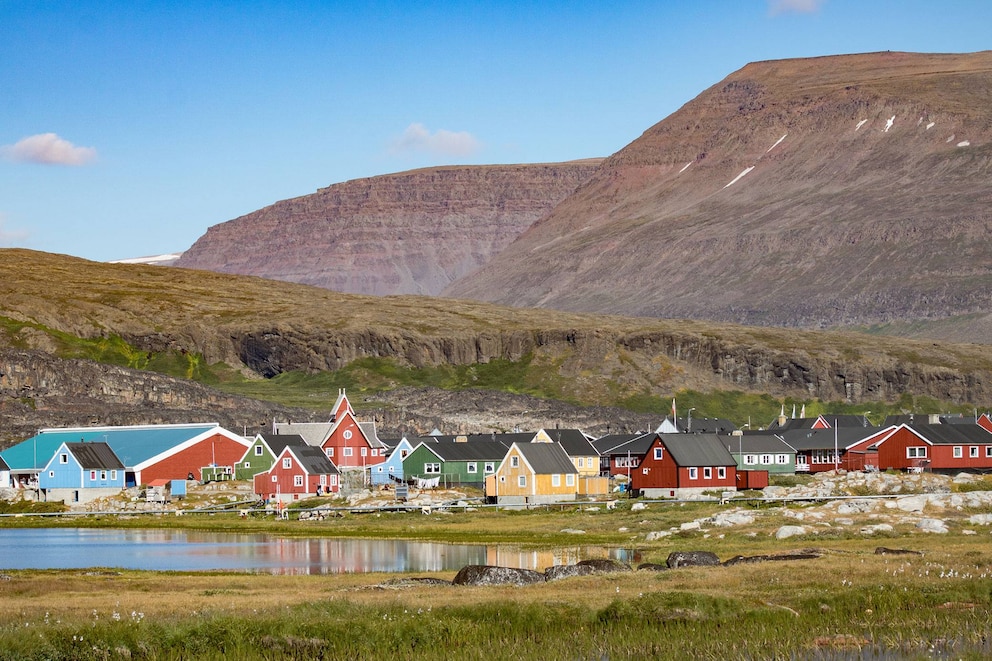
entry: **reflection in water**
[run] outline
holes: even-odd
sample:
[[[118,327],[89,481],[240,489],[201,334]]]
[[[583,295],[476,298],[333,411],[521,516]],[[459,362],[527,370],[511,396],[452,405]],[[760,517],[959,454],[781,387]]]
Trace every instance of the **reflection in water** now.
[[[468,564],[491,564],[543,571],[548,566],[574,563],[582,559],[610,557],[627,562],[635,562],[639,557],[629,549],[573,547],[550,550],[526,550],[515,547],[455,544],[382,539],[284,538],[258,534],[235,534],[166,530],[104,530],[59,528],[55,529],[0,529],[0,569],[53,569],[107,567],[163,571],[234,570],[279,574],[384,573],[455,571]]]

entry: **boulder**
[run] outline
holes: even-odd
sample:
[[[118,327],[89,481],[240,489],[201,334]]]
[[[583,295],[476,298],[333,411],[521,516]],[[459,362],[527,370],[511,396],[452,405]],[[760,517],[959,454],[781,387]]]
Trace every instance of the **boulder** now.
[[[869,535],[884,532],[890,532],[894,529],[892,525],[884,523],[877,524],[873,524],[865,526],[860,529],[860,533],[864,535]]]
[[[515,568],[485,565],[467,565],[458,572],[452,581],[452,585],[524,585],[545,582],[545,575],[535,571]]]
[[[821,554],[813,551],[771,555],[743,556],[739,555],[729,559],[723,563],[726,566],[731,566],[739,564],[748,564],[760,562],[773,561],[803,560],[820,558]]]
[[[638,502],[631,505],[631,511],[639,511],[646,510],[648,506],[644,503]]]
[[[981,514],[976,514],[969,517],[968,522],[975,525],[992,525],[992,514],[983,513]]]
[[[672,533],[669,531],[653,531],[646,534],[645,539],[647,541],[657,541],[657,540],[671,535]]]
[[[667,564],[669,568],[674,569],[682,567],[697,566],[715,566],[720,565],[720,560],[714,553],[705,551],[677,551],[671,553],[667,559]]]
[[[593,571],[599,573],[628,572],[633,570],[628,564],[612,559],[588,559],[576,563],[576,566],[583,567],[589,567]]]
[[[795,536],[806,534],[807,530],[804,526],[785,525],[779,528],[775,535],[777,539],[786,539]]]
[[[557,565],[546,568],[544,574],[545,580],[549,582],[572,577],[590,575],[595,571],[592,567],[584,565]]]
[[[900,510],[906,512],[922,512],[927,504],[929,498],[925,495],[902,496],[896,500],[896,507]]]
[[[904,549],[898,549],[883,547],[877,547],[874,552],[876,555],[912,555],[921,556],[924,554],[919,551]]]
[[[948,529],[946,524],[943,520],[930,518],[924,518],[919,521],[916,527],[924,532],[943,534],[947,533]]]
[[[738,511],[739,512],[724,512],[718,513],[713,517],[712,524],[718,527],[724,527],[738,525],[747,525],[753,523],[755,519],[754,515],[750,513]]]

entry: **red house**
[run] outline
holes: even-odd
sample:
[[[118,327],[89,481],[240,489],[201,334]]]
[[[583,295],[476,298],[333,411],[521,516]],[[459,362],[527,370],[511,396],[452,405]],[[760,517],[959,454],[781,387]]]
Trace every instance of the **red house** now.
[[[376,465],[385,461],[387,457],[387,448],[374,434],[374,426],[370,423],[359,423],[343,389],[341,389],[332,411],[331,420],[326,423],[274,423],[273,432],[279,434],[301,434],[308,444],[321,448],[329,459],[341,469],[354,468],[363,468]]]
[[[736,461],[726,447],[725,438],[714,434],[655,434],[654,440],[631,475],[632,488],[647,498],[696,496],[705,491],[735,491],[737,482],[736,475]]]
[[[910,425],[904,424],[897,427],[883,439],[877,442],[879,469],[884,470],[890,469],[952,473],[972,471],[986,471],[992,469],[992,434],[979,425],[939,424]]]
[[[339,471],[318,447],[307,446],[286,445],[269,471],[257,474],[254,478],[254,492],[265,500],[293,501],[312,495],[319,495],[339,492]]]
[[[992,420],[989,413],[983,413],[977,420],[977,424],[983,428],[987,431],[992,432]]]

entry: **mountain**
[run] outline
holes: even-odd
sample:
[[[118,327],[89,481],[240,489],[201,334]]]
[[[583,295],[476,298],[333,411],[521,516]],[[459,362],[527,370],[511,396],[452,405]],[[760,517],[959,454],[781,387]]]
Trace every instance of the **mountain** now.
[[[279,202],[258,211],[212,227],[176,262],[176,266],[256,276],[317,286],[342,292],[379,295],[402,294],[436,295],[449,283],[477,269],[586,180],[600,163],[598,159],[555,164],[436,167],[350,181],[323,188],[312,194]]]
[[[443,295],[506,304],[576,311],[814,328],[958,319],[952,333],[959,340],[992,342],[992,241],[992,69],[992,52],[943,56],[892,52],[751,63],[707,90],[607,160],[586,183],[480,268],[444,289]]]

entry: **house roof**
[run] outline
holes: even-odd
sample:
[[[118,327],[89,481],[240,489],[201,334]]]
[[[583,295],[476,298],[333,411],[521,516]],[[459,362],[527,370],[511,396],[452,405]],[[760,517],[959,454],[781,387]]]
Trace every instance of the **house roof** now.
[[[836,446],[841,449],[845,449],[881,432],[886,428],[880,427],[838,427],[833,429],[795,429],[782,432],[778,434],[783,440],[798,451],[831,450]]]
[[[515,443],[514,445],[536,474],[558,474],[579,473],[565,451],[558,443]]]
[[[682,433],[704,433],[729,434],[737,428],[733,423],[726,419],[718,418],[700,418],[692,417],[691,419],[687,417],[678,417],[674,422],[675,427]],[[669,424],[673,424],[670,416],[666,416],[666,420]],[[660,425],[656,431],[662,429]]]
[[[905,425],[919,435],[935,445],[951,445],[988,444],[992,443],[992,434],[979,425],[922,424],[918,425]]]
[[[196,437],[216,429],[221,429],[217,423],[199,423],[195,424],[153,425],[43,429],[36,435],[3,451],[2,456],[13,470],[41,470],[63,443],[80,442],[106,442],[125,466],[131,468]]]
[[[461,442],[448,440],[424,440],[423,444],[432,451],[444,461],[499,461],[504,458],[509,446],[499,441],[495,442],[488,440],[483,441],[477,440],[469,440]]]
[[[388,446],[378,437],[376,426],[374,421],[368,421],[366,422],[358,422],[358,424],[366,438],[371,448],[384,448]]]
[[[577,429],[543,429],[544,433],[554,442],[559,443],[568,455],[570,457],[599,456],[599,453],[584,433]]]
[[[625,444],[634,439],[646,435],[643,433],[638,433],[634,434],[609,434],[592,441],[593,447],[602,455],[611,454],[612,449]]]
[[[4,458],[0,457],[0,470],[9,470],[10,468],[7,464],[3,459]]]
[[[277,433],[284,434],[297,434],[303,437],[307,444],[320,447],[334,429],[335,423],[333,422],[311,422],[301,423],[297,422],[275,423],[274,428]]]
[[[661,441],[679,466],[736,466],[736,461],[724,445],[728,437],[715,434],[657,434]]]
[[[798,429],[811,429],[819,418],[816,417],[812,418],[787,418],[784,422],[780,422],[777,417],[766,429],[780,431]]]
[[[118,470],[126,468],[107,443],[101,442],[79,443],[65,443],[67,449],[76,459],[82,468],[86,470],[105,470],[109,469]]]
[[[291,445],[286,447],[284,451],[291,453],[308,474],[338,474],[339,472],[337,468],[333,463],[325,454],[321,448],[309,445],[299,446],[295,446]]]
[[[300,434],[277,434],[265,433],[260,435],[271,451],[277,458],[288,445],[303,446],[307,445],[305,440]]]
[[[771,432],[766,431],[762,433],[745,434],[739,437],[734,436],[722,438],[731,453],[742,452],[756,454],[794,454],[796,450],[780,437]]]

